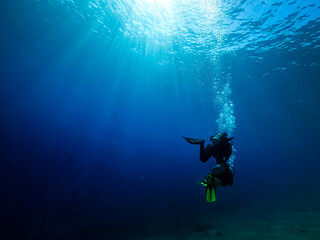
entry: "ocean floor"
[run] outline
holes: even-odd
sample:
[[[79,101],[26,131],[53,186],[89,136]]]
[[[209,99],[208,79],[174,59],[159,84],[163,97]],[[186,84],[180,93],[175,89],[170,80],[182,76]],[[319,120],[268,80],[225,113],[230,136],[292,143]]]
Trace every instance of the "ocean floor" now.
[[[318,209],[315,211],[303,209],[261,209],[253,208],[251,209],[245,208],[233,210],[229,211],[225,214],[218,213],[219,217],[215,218],[214,214],[202,217],[203,222],[194,224],[195,226],[185,224],[185,228],[181,228],[174,232],[162,232],[156,236],[150,236],[146,238],[142,240],[170,240],[174,239],[197,240],[201,239],[205,240],[213,239],[236,240],[262,240],[266,239],[283,240],[320,240],[320,210]]]

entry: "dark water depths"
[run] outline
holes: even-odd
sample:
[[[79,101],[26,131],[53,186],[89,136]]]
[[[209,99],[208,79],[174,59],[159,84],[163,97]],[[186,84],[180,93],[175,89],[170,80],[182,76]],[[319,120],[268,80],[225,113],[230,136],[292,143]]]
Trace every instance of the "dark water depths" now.
[[[320,6],[318,1],[289,1],[285,3],[274,1],[159,1],[153,0],[119,1],[57,1],[3,1],[1,9],[0,41],[1,63],[0,103],[1,189],[2,196],[1,239],[139,239],[156,235],[183,237],[194,232],[204,232],[212,227],[203,219],[209,216],[216,222],[234,220],[234,211],[251,223],[252,212],[292,209],[298,211],[319,212],[320,96]],[[207,138],[218,130],[229,132],[234,138],[235,153],[232,158],[236,171],[233,188],[217,189],[217,202],[210,204],[205,202],[203,186],[197,184],[210,170],[210,163],[201,164],[197,146],[188,145],[180,136]]]

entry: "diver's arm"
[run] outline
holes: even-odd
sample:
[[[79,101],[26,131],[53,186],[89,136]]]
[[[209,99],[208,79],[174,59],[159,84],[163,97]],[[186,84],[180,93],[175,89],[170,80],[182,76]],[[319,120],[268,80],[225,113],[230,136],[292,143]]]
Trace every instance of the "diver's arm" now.
[[[200,145],[200,159],[202,163],[203,161],[203,163],[209,160],[212,155],[213,155],[214,147],[212,144],[208,144],[206,148],[204,148],[204,143]]]

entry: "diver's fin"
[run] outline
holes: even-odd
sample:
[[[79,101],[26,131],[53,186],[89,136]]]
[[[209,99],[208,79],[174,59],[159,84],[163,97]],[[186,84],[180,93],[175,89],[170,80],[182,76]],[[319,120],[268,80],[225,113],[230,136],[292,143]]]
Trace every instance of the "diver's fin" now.
[[[206,189],[206,200],[208,203],[215,202],[216,200],[216,192],[214,187],[212,186],[208,187]]]
[[[183,136],[183,137],[188,143],[193,144],[201,144],[205,142],[205,140],[199,139],[190,138],[186,137]]]

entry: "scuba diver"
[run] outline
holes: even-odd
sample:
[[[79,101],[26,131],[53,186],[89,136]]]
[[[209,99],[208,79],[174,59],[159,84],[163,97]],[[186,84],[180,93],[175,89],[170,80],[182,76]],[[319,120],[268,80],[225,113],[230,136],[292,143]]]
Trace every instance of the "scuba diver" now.
[[[229,138],[226,133],[218,133],[210,137],[211,143],[205,147],[205,140],[183,137],[188,143],[193,144],[200,145],[200,160],[204,163],[212,157],[216,159],[217,166],[208,175],[204,181],[199,183],[206,187],[206,202],[214,202],[216,199],[216,188],[219,187],[232,186],[233,182],[234,171],[233,167],[229,164],[227,162],[230,157],[232,153],[232,145],[230,142],[234,137]]]

